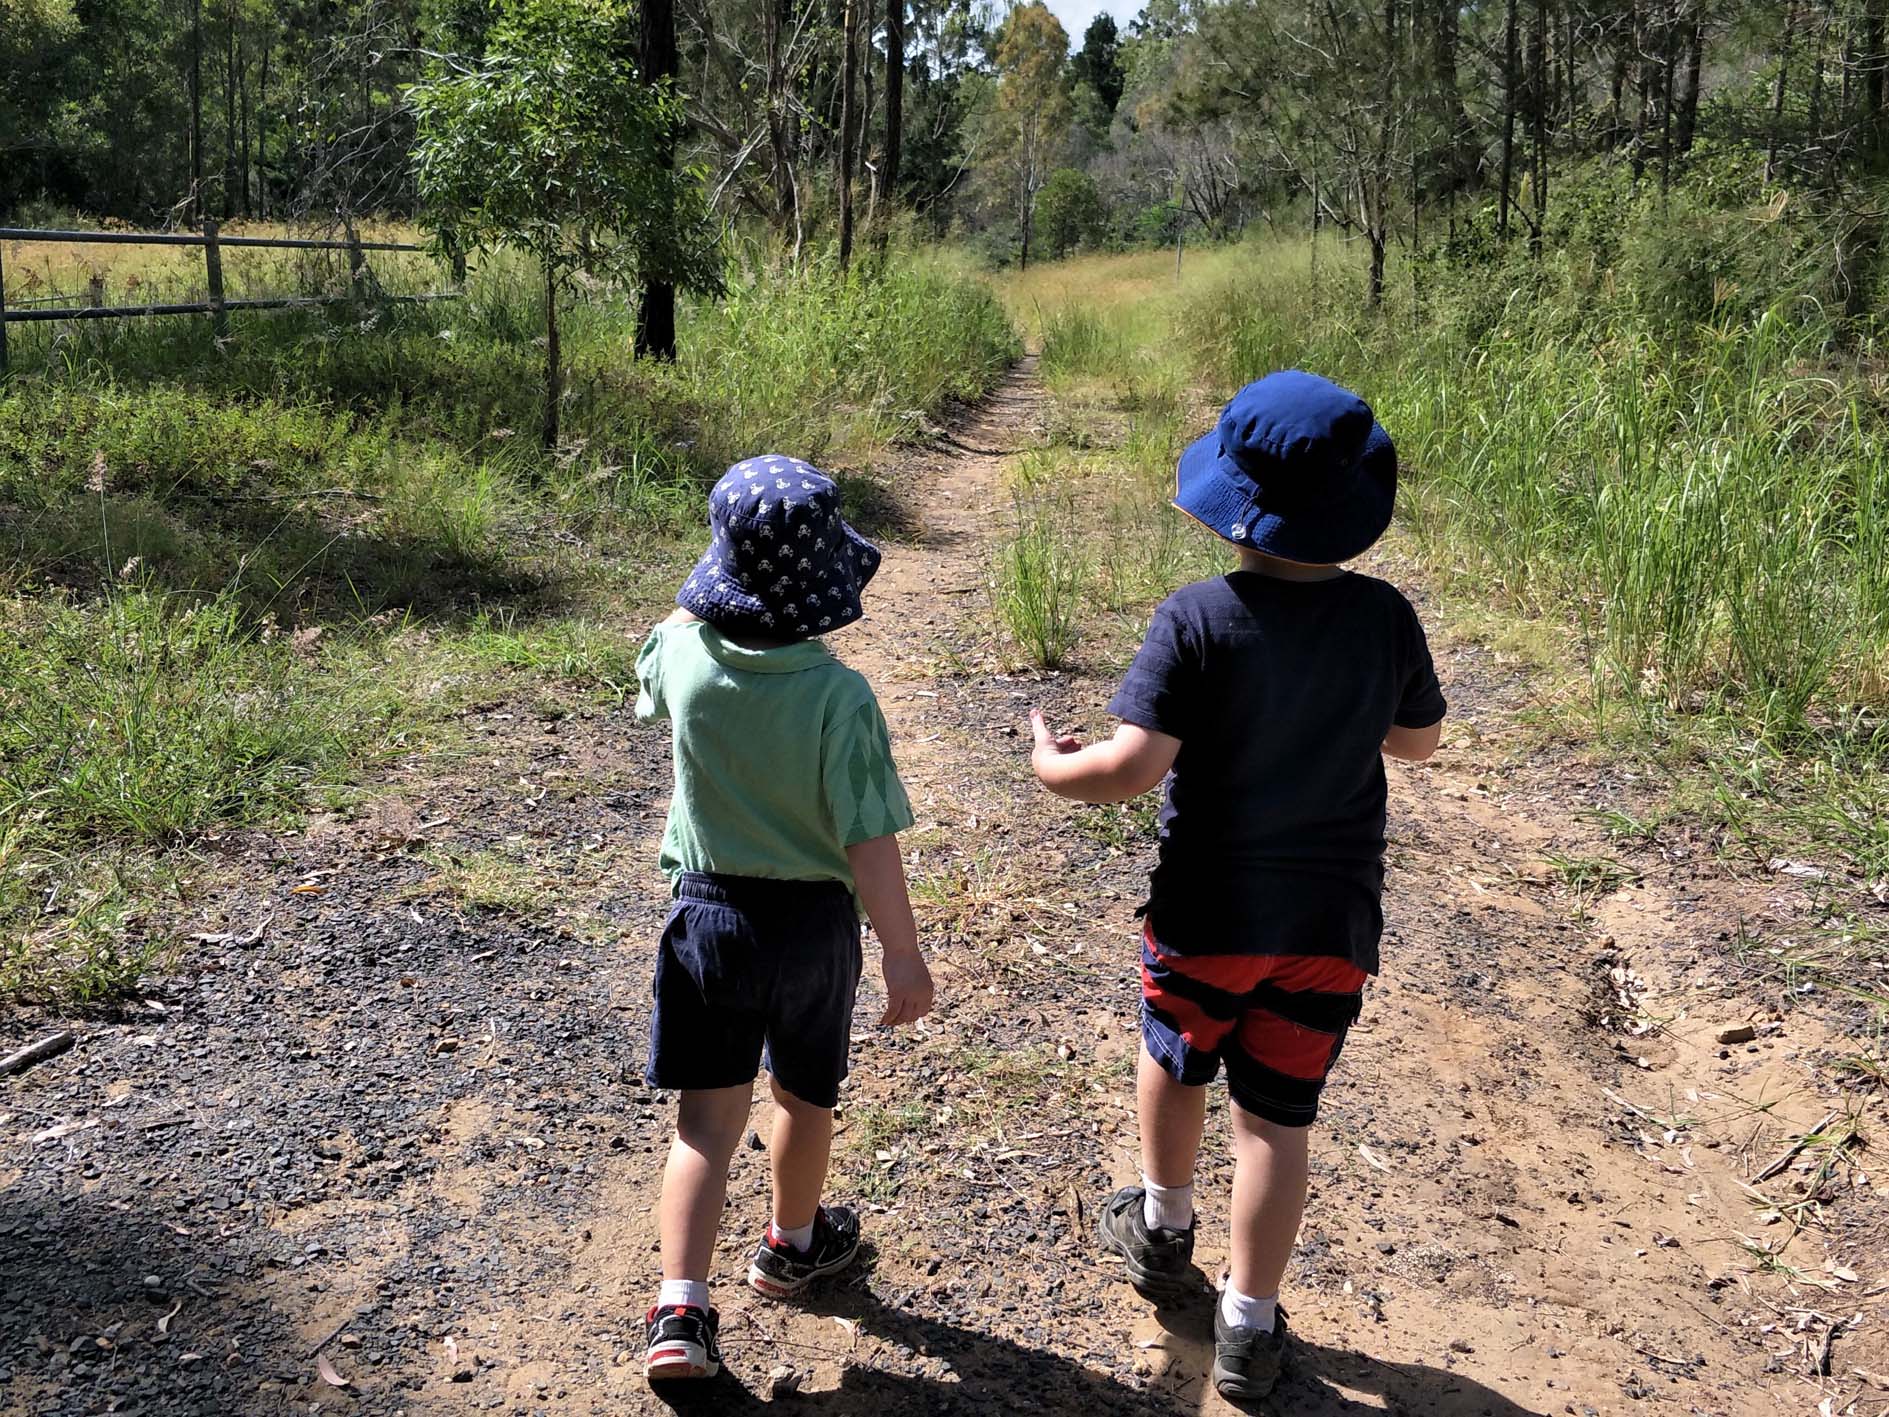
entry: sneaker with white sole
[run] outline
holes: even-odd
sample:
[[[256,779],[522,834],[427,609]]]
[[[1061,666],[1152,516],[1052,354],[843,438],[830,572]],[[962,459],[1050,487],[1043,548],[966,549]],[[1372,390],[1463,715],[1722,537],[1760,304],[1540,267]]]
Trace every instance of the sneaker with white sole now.
[[[770,1298],[789,1298],[798,1295],[813,1281],[846,1269],[856,1260],[861,1242],[859,1217],[851,1208],[842,1206],[822,1207],[816,1214],[811,1244],[805,1252],[774,1236],[771,1228],[760,1244],[749,1269],[749,1284],[758,1292]]]
[[[722,1359],[718,1340],[719,1316],[715,1311],[692,1306],[674,1306],[665,1308],[651,1308],[646,1317],[646,1377],[651,1381],[711,1378],[719,1373]]]

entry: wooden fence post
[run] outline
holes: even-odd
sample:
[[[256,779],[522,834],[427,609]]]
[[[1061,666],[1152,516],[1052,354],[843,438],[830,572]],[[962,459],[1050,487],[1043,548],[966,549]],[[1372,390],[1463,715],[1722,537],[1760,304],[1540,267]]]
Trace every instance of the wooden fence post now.
[[[4,243],[0,241],[0,377],[7,373],[8,365],[7,323],[5,317],[4,256]]]
[[[356,318],[360,318],[360,311],[367,304],[367,263],[358,231],[351,217],[344,217],[344,228],[348,249],[350,291],[356,310]]]
[[[218,222],[213,218],[205,217],[203,221],[204,246],[208,287],[215,336],[219,341],[228,337],[228,320],[218,234]]]

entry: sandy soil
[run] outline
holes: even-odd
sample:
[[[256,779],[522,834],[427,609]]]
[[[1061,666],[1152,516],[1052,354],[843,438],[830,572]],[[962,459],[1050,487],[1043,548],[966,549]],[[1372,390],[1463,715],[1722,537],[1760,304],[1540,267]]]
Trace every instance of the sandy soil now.
[[[409,762],[368,817],[222,842],[236,883],[195,905],[212,939],[145,999],[108,1018],[0,1018],[0,1048],[68,1023],[81,1046],[0,1088],[0,1409],[8,1413],[645,1412],[662,1408],[640,1377],[640,1317],[657,1277],[652,1216],[670,1109],[641,1085],[650,955],[664,905],[652,849],[667,795],[667,740],[616,709],[553,719],[496,699],[467,717],[472,753],[456,763]],[[1889,1411],[1881,1225],[1859,1149],[1812,1146],[1757,1178],[1829,1112],[1872,1122],[1877,1106],[1816,1065],[1841,1047],[1832,1021],[1781,997],[1737,955],[1805,927],[1808,904],[1791,878],[1736,868],[1681,830],[1623,849],[1586,812],[1638,798],[1638,785],[1523,726],[1535,702],[1527,674],[1477,645],[1438,643],[1453,723],[1433,764],[1394,769],[1385,970],[1348,1045],[1314,1142],[1314,1192],[1286,1297],[1300,1341],[1273,1410],[1300,1414]],[[1016,675],[996,646],[982,586],[1009,458],[1042,439],[1042,396],[1027,362],[937,450],[912,454],[898,474],[923,522],[891,547],[865,622],[835,646],[878,685],[919,818],[909,852],[942,1004],[921,1029],[882,1033],[869,981],[842,1115],[833,1192],[865,1209],[871,1253],[859,1272],[797,1307],[767,1302],[739,1285],[766,1214],[765,1108],[737,1165],[716,1279],[729,1374],[689,1404],[704,1411],[1145,1413],[1223,1410],[1205,1380],[1230,1168],[1217,1142],[1204,1165],[1198,1301],[1154,1315],[1093,1243],[1096,1205],[1134,1172],[1135,908],[1150,855],[1145,814],[1067,807],[1034,788],[1019,731],[1033,701],[1066,723],[1098,724],[1109,674]],[[497,853],[532,861],[550,883],[541,908],[512,914],[462,910],[436,891],[438,863]],[[1582,896],[1549,857],[1620,856],[1638,876]]]

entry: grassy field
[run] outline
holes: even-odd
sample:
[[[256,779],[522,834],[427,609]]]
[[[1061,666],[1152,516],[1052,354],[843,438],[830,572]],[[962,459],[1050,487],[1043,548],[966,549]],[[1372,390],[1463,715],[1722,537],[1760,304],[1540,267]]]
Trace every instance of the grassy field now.
[[[1056,446],[1027,465],[1016,486],[1016,536],[992,574],[998,606],[1026,657],[1056,663],[1091,636],[1096,654],[1119,654],[1171,586],[1225,566],[1225,552],[1166,509],[1175,454],[1238,385],[1278,367],[1307,366],[1360,390],[1396,437],[1403,464],[1399,543],[1421,561],[1455,618],[1532,645],[1573,701],[1578,733],[1665,773],[1673,803],[1706,811],[1741,855],[1821,849],[1867,881],[1889,876],[1881,717],[1889,702],[1889,447],[1873,357],[1803,304],[1717,298],[1709,319],[1680,319],[1621,276],[1554,265],[1507,291],[1501,273],[1400,272],[1384,312],[1367,312],[1358,258],[1328,240],[1315,255],[1307,243],[1256,243],[1189,255],[1177,282],[1172,253],[1082,258],[999,281],[1011,314],[1033,334],[1058,408]]]
[[[948,401],[980,394],[1012,359],[1017,342],[999,306],[978,283],[917,263],[896,264],[880,278],[756,269],[718,303],[686,306],[675,366],[632,361],[633,307],[618,293],[599,289],[565,314],[566,438],[553,453],[538,446],[542,313],[533,279],[507,259],[478,268],[463,301],[381,308],[363,322],[338,312],[239,315],[225,344],[195,319],[14,327],[12,374],[0,387],[0,888],[0,992],[100,998],[128,987],[175,938],[166,922],[198,868],[193,848],[209,834],[346,801],[374,760],[439,743],[455,703],[508,677],[556,691],[619,696],[631,681],[636,618],[663,601],[694,550],[704,485],[735,457],[777,448],[841,472],[855,516],[884,532],[898,512],[872,471],[889,443],[919,434]],[[188,294],[191,273],[172,250],[126,266],[118,248],[39,249],[49,290],[99,274],[107,289]],[[254,272],[259,289],[304,289],[320,275],[286,268]]]

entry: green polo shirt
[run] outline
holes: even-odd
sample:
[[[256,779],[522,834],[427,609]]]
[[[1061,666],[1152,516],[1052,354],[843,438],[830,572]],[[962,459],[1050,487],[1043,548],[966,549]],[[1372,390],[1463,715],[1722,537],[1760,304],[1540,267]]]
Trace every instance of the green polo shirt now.
[[[672,879],[684,871],[785,880],[835,880],[854,885],[844,848],[907,829],[914,819],[892,758],[886,724],[869,685],[859,673],[837,662],[818,639],[765,650],[742,648],[703,621],[662,624],[651,633],[638,656],[638,720],[672,722],[675,788],[661,850],[661,866]]]

